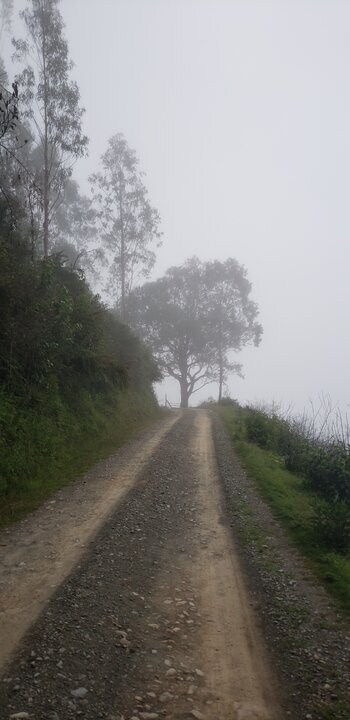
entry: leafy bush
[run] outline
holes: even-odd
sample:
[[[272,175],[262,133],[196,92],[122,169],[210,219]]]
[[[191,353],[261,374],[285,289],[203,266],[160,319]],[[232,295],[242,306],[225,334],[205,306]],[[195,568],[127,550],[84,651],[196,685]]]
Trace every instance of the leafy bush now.
[[[72,460],[84,455],[90,445],[117,442],[124,436],[124,426],[130,430],[130,424],[155,413],[157,405],[151,383],[159,378],[159,371],[149,351],[130,329],[102,304],[100,298],[92,293],[81,273],[65,265],[60,254],[43,259],[35,258],[19,208],[16,217],[10,215],[5,204],[0,200],[0,493],[3,507],[5,500],[49,484],[55,478],[65,476]]]
[[[316,539],[331,549],[346,554],[350,547],[350,505],[343,500],[326,500],[323,498],[316,498],[314,505],[314,514],[313,523]]]
[[[305,425],[292,419],[288,420],[262,411],[249,408],[245,412],[245,429],[247,439],[264,449],[269,449],[283,457],[286,469],[303,477],[308,488],[316,494],[313,524],[316,538],[330,548],[346,553],[350,546],[350,449],[341,438],[329,441],[307,432]]]
[[[311,488],[315,490],[318,494],[332,502],[337,502],[339,499],[345,502],[350,506],[350,456],[349,449],[338,443],[334,443],[330,445],[320,446],[315,445],[312,452],[309,455],[309,461],[307,471],[307,479]]]
[[[247,437],[249,441],[254,443],[265,449],[271,447],[273,435],[273,429],[270,418],[265,413],[258,411],[248,411],[246,418],[246,427]]]
[[[238,401],[228,396],[223,396],[219,402],[219,404],[222,406],[229,406],[238,407]]]

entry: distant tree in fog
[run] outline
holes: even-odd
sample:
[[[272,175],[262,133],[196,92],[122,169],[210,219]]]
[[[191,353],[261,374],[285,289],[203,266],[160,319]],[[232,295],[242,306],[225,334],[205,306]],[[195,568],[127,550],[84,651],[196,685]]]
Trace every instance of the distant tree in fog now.
[[[210,328],[211,341],[214,351],[214,365],[219,386],[218,400],[221,401],[225,382],[231,373],[241,374],[241,366],[230,359],[229,352],[238,352],[247,344],[252,343],[257,346],[260,342],[262,333],[262,327],[256,320],[259,311],[256,303],[250,299],[251,285],[247,278],[247,270],[234,259],[230,258],[223,262],[216,261],[205,263],[204,283],[207,290],[207,321]]]
[[[11,29],[11,25],[13,10],[13,0],[0,0],[0,47],[2,53],[3,45],[3,37],[5,33],[9,33]],[[2,56],[0,56],[0,85],[7,87],[8,82],[8,78],[4,62]]]
[[[0,40],[2,37],[2,35],[5,31],[9,32],[11,28],[11,24],[13,11],[13,0],[0,0]]]
[[[84,111],[80,107],[79,102],[80,98],[78,86],[69,77],[73,65],[69,59],[67,42],[64,37],[64,25],[58,6],[60,0],[28,0],[28,5],[20,14],[25,26],[26,34],[24,39],[13,41],[15,49],[15,57],[17,61],[28,62],[17,78],[20,94],[21,107],[26,109],[25,115],[30,125],[32,133],[40,155],[40,172],[36,179],[41,185],[43,219],[42,228],[43,254],[47,256],[50,250],[50,227],[52,218],[57,206],[61,201],[64,184],[71,174],[74,160],[86,154],[88,140],[82,131],[82,116]]]
[[[80,193],[78,182],[70,178],[66,182],[62,191],[62,200],[53,213],[51,228],[52,252],[61,252],[68,260],[70,264],[80,268],[87,269],[89,258],[93,256],[89,249],[89,243],[95,235],[95,215],[91,203],[90,198]]]
[[[193,393],[214,381],[219,382],[219,399],[221,399],[223,386],[229,372],[241,373],[241,365],[230,360],[229,352],[239,350],[250,342],[259,345],[263,328],[256,320],[258,313],[257,305],[249,298],[251,288],[245,268],[232,259],[222,262],[217,261],[202,263],[196,258],[191,258],[183,266],[170,268],[164,277],[136,289],[130,295],[127,306],[128,320],[133,328],[150,346],[164,374],[174,378],[180,383],[181,397],[181,407],[188,407],[188,400]]]
[[[160,219],[157,210],[152,207],[149,201],[147,190],[142,180],[142,174],[138,168],[138,161],[135,151],[130,148],[122,134],[118,134],[110,138],[107,150],[101,157],[102,171],[92,175],[90,179],[100,232],[101,243],[108,275],[108,290],[116,302],[121,317],[124,321],[126,300],[132,288],[136,278],[148,277],[155,262],[154,248],[160,245],[161,234],[159,230]]]

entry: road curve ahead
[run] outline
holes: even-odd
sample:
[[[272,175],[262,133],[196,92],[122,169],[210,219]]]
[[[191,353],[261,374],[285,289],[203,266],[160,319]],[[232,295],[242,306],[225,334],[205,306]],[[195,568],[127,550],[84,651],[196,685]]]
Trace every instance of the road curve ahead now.
[[[245,587],[229,529],[225,519],[212,438],[210,418],[205,410],[185,412],[170,423],[146,457],[135,482],[114,505],[113,510],[70,574],[61,584],[19,646],[11,663],[3,669],[3,681],[0,685],[0,718],[7,718],[18,713],[33,720],[63,720],[74,718],[121,720],[191,719],[204,720],[279,720],[284,716],[278,704],[274,680]],[[59,508],[64,514],[76,510],[63,501]],[[57,520],[58,502],[49,513]]]

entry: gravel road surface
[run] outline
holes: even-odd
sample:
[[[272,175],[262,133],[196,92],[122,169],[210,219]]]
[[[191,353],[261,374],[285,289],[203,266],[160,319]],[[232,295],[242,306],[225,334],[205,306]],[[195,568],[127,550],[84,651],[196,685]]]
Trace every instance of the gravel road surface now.
[[[207,720],[281,720],[292,715],[281,707],[276,675],[270,668],[270,658],[242,574],[229,523],[226,518],[212,436],[210,416],[206,411],[189,411],[171,416],[163,426],[147,433],[89,473],[87,477],[58,494],[35,515],[0,536],[0,548],[5,569],[0,576],[3,591],[0,631],[5,640],[0,688],[0,719],[63,720],[74,718],[124,720],[188,719]]]

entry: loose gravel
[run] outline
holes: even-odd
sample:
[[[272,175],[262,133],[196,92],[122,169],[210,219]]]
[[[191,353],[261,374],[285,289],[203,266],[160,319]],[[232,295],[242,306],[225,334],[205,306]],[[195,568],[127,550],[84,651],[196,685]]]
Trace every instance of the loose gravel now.
[[[350,627],[324,589],[306,566],[265,503],[241,467],[219,418],[213,414],[212,419],[216,453],[225,499],[225,512],[229,519],[239,549],[241,561],[265,638],[285,700],[287,716],[300,720],[350,720]]]
[[[127,495],[110,518],[71,575],[60,587],[22,643],[17,653],[2,675],[0,683],[0,720],[69,720],[73,718],[119,720],[168,720],[172,718],[218,720],[210,715],[214,697],[207,690],[204,668],[201,664],[201,637],[203,622],[193,577],[187,571],[189,558],[193,563],[203,550],[198,529],[198,481],[191,439],[196,413],[188,412],[165,437],[144,469],[139,483]],[[223,492],[223,522],[230,524],[255,608],[284,699],[283,718],[294,720],[349,719],[350,659],[349,629],[328,597],[306,568],[239,465],[220,421],[213,417],[216,454]]]
[[[171,678],[172,664],[168,656],[172,649],[173,632],[169,632],[165,605],[160,609],[152,600],[155,586],[164,570],[163,554],[166,547],[169,582],[173,574],[172,558],[192,550],[191,530],[194,486],[186,482],[192,460],[187,440],[194,419],[189,413],[162,442],[157,453],[149,462],[144,472],[144,481],[131,491],[99,535],[79,566],[61,587],[26,638],[13,662],[7,669],[0,686],[0,717],[5,719],[17,713],[29,713],[28,717],[38,720],[64,720],[79,717],[88,719],[133,717],[133,711],[142,720],[151,720],[163,711],[166,696],[161,697],[157,689],[165,673]],[[187,586],[174,591],[178,598],[191,599],[191,587]],[[188,668],[174,668],[176,676]],[[170,606],[175,601],[166,595]],[[188,619],[194,611],[189,606]],[[164,651],[168,662],[164,666]],[[189,677],[195,678],[194,668]]]

